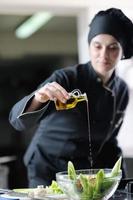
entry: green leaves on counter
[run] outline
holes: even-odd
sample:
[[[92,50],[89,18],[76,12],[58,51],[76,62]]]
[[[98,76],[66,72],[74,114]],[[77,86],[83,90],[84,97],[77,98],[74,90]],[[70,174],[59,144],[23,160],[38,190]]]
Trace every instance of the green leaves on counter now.
[[[63,194],[63,192],[56,181],[53,180],[50,186],[48,187],[47,188],[48,191],[50,191],[50,193],[57,194]]]

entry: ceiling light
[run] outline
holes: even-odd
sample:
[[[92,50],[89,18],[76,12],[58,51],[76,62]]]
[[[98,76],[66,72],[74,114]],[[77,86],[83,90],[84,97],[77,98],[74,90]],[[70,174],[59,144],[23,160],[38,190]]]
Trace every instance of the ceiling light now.
[[[47,12],[40,12],[42,13],[37,13],[35,14],[27,20],[21,25],[16,29],[15,33],[18,38],[23,39],[28,38],[30,36],[44,25],[54,16],[51,13]]]

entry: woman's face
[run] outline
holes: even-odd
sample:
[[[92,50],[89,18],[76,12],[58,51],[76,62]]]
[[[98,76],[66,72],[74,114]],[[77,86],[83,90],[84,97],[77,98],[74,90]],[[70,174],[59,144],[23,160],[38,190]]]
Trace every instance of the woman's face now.
[[[91,40],[89,48],[90,58],[92,65],[95,71],[99,74],[103,76],[106,76],[108,73],[113,72],[114,69],[120,59],[121,59],[122,55],[122,48],[120,44],[113,36],[106,34],[101,34],[96,36]]]

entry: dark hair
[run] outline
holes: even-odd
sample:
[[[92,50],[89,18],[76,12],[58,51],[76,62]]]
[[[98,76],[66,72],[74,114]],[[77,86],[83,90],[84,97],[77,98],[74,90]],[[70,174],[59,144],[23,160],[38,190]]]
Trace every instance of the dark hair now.
[[[132,55],[133,57],[133,24],[131,20],[119,9],[115,8],[111,8],[104,11],[100,11],[96,14],[92,20],[90,25],[90,29],[88,37],[89,44],[91,40],[91,39],[97,35],[100,34],[104,33],[109,34],[113,36],[120,42],[122,46],[125,59],[130,58]]]

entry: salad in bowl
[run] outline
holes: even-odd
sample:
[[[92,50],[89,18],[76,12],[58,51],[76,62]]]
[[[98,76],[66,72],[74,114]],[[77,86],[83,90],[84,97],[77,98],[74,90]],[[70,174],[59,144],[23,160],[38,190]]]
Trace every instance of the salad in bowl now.
[[[63,172],[58,172],[56,175],[57,182],[60,187],[63,191],[68,197],[68,199],[77,200],[106,200],[110,198],[114,193],[116,190],[118,186],[122,176],[121,165],[121,156],[118,161],[117,161],[112,169],[87,169],[75,170],[73,163],[70,160],[68,163],[68,170]]]

